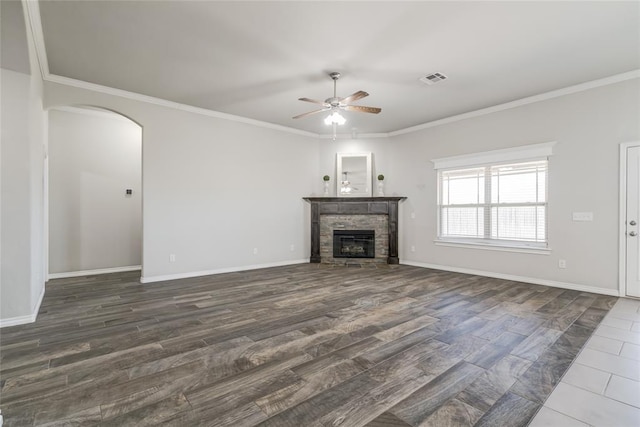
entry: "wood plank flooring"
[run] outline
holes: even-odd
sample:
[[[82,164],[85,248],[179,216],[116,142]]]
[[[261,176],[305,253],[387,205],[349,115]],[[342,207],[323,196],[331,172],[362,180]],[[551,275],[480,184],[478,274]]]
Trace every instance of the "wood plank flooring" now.
[[[348,267],[306,264],[141,285],[136,272],[56,280],[50,282],[36,323],[0,329],[0,403],[6,426],[58,425],[277,426],[526,426],[617,298],[561,289],[406,266]]]

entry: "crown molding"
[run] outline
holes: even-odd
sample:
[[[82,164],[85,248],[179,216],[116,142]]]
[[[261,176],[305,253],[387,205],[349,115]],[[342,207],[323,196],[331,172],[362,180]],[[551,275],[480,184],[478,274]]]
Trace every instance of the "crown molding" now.
[[[35,44],[37,57],[43,80],[51,82],[152,104],[183,111],[285,132],[320,139],[333,139],[333,135],[324,135],[253,119],[188,105],[114,88],[56,75],[51,74],[49,70],[40,16],[38,0],[22,0],[32,36]],[[422,130],[518,107],[596,88],[629,80],[640,78],[640,68],[631,71],[571,86],[497,105],[457,115],[386,133],[357,134],[354,138],[352,134],[337,135],[341,139],[374,138],[386,138],[416,132]]]
[[[43,81],[49,74],[49,70],[43,33],[42,30],[41,17],[38,0],[22,0],[23,9],[26,17],[28,28],[31,34],[33,42],[35,46],[36,59],[38,63]]]
[[[227,120],[290,133],[309,137],[318,138],[318,134],[271,123],[234,115],[166,100],[120,89],[113,88],[97,84],[52,74],[49,74],[44,80],[50,82],[92,91],[151,104],[196,114]]]
[[[384,138],[388,138],[390,134],[386,133],[345,133],[336,135],[336,140],[354,140],[366,138],[369,139]],[[329,134],[321,134],[317,137],[320,139],[329,139],[333,140],[333,135]]]
[[[629,80],[640,78],[640,69],[631,71],[575,85],[552,91],[489,107],[477,110],[414,126],[390,132],[388,136],[396,136],[410,133],[455,122],[485,115],[518,107],[584,91]]]
[[[216,111],[166,100],[133,92],[109,87],[76,79],[51,74],[49,70],[38,0],[22,0],[29,27],[36,49],[36,54],[42,78],[45,81],[92,91],[160,106],[201,115],[232,121],[309,137],[318,138],[318,134],[289,127]]]
[[[356,134],[355,138],[352,134],[337,134],[337,139],[386,138],[415,132],[426,129],[514,108],[584,91],[625,81],[640,78],[640,69],[560,89],[494,106],[457,115],[411,127],[386,133],[368,133]],[[51,74],[48,74],[43,80],[64,85],[85,89],[97,92],[193,113],[285,132],[320,139],[334,139],[331,134],[320,134],[257,120],[175,102],[114,88]]]

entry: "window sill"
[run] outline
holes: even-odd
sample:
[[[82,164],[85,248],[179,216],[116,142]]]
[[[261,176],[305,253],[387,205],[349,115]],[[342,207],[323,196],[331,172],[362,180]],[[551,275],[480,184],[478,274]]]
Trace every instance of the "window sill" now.
[[[441,246],[454,247],[498,251],[507,252],[524,253],[540,255],[548,255],[551,253],[551,249],[547,247],[537,247],[522,245],[496,244],[494,243],[467,242],[448,240],[441,240],[434,240],[434,245]]]

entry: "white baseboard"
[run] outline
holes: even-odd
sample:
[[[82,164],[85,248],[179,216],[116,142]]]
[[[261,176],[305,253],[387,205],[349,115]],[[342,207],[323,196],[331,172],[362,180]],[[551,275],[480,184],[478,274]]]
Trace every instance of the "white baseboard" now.
[[[68,278],[102,274],[103,274],[134,271],[141,270],[141,265],[136,265],[134,266],[129,266],[108,268],[88,270],[68,272],[56,273],[51,273],[48,275],[48,279]]]
[[[31,323],[35,322],[38,313],[33,314],[4,319],[0,319],[0,328],[8,327],[13,326]]]
[[[45,288],[44,283],[37,302],[32,310],[32,314],[28,315],[15,317],[6,319],[0,319],[0,328],[19,325],[24,324],[32,323],[36,321],[37,315],[45,294]]]
[[[44,282],[37,302],[35,306],[32,311],[34,318],[34,322],[36,317],[39,312],[39,310],[45,295],[45,291],[46,285]]]
[[[619,291],[615,290],[571,283],[521,276],[464,268],[411,261],[407,260],[400,260],[400,264],[412,266],[460,273],[501,279],[547,286],[619,297]],[[290,265],[308,263],[309,259],[300,259],[270,263],[210,270],[139,278],[141,283],[148,283],[219,274]],[[36,322],[35,321],[45,294],[45,287],[43,286],[40,296],[32,314],[5,319],[0,319],[0,328]],[[49,274],[50,279],[56,278],[71,277],[140,270],[140,266],[123,267],[82,271],[74,272]]]
[[[270,263],[245,266],[223,268],[219,269],[200,271],[157,276],[141,277],[140,282],[143,283],[148,283],[196,277],[226,273],[243,271],[266,268],[283,266],[307,263],[309,263],[309,259],[301,259],[297,260],[292,260]]]
[[[521,276],[493,272],[471,269],[433,264],[404,260],[400,260],[400,264],[460,273],[501,279],[547,286],[560,288],[577,291],[601,294],[611,296],[619,297],[619,291],[617,290],[564,282]]]

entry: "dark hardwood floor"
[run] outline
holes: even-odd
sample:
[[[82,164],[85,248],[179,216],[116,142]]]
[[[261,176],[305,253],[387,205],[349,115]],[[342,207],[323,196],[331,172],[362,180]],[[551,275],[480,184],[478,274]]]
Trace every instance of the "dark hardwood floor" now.
[[[142,285],[136,272],[50,281],[36,323],[1,329],[0,403],[6,426],[41,425],[307,426],[526,426],[617,298],[509,281],[403,266],[355,268],[305,264]]]

